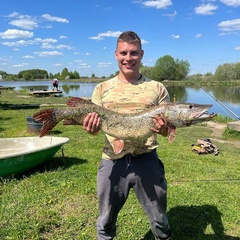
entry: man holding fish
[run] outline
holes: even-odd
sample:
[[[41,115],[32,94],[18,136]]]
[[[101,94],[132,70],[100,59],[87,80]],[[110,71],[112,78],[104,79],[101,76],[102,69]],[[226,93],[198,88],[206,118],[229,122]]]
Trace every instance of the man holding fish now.
[[[98,172],[97,182],[97,188],[99,203],[99,216],[97,224],[97,234],[98,240],[102,240],[113,239],[116,235],[116,223],[118,214],[127,199],[130,189],[132,188],[149,219],[152,232],[156,239],[171,239],[171,230],[169,225],[166,211],[167,205],[167,183],[165,177],[164,166],[157,154],[156,149],[158,146],[157,137],[157,133],[167,137],[168,129],[164,116],[155,116],[152,120],[155,126],[151,128],[152,134],[146,139],[135,141],[128,140],[124,141],[108,134],[105,135],[105,144],[103,148],[102,157]],[[96,86],[92,96],[92,102],[100,106],[118,113],[130,114],[143,111],[155,105],[159,105],[169,102],[169,95],[166,89],[161,83],[151,80],[140,74],[139,70],[142,58],[144,54],[139,36],[132,31],[122,32],[117,41],[115,56],[120,70],[117,76]],[[100,124],[101,118],[98,113],[92,112],[87,115],[83,122],[83,126],[86,131],[92,134],[97,133],[100,129]]]
[[[127,199],[130,189],[132,188],[148,217],[151,225],[151,229],[156,239],[171,239],[171,232],[166,213],[167,203],[167,183],[165,177],[164,166],[157,154],[156,150],[158,146],[157,133],[168,137],[170,142],[174,140],[176,127],[185,127],[212,119],[217,114],[209,114],[205,112],[213,105],[206,105],[190,103],[170,103],[168,91],[161,83],[151,80],[140,74],[139,69],[144,52],[143,52],[140,39],[136,33],[129,31],[121,34],[118,39],[115,54],[120,70],[117,76],[96,86],[92,96],[92,102],[79,98],[70,98],[67,102],[68,108],[61,108],[43,109],[33,115],[34,119],[43,123],[40,133],[40,138],[47,134],[60,122],[64,119],[68,119],[83,126],[86,131],[95,135],[101,128],[105,133],[105,143],[102,153],[102,159],[99,167],[97,188],[99,201],[99,217],[97,225],[97,235],[99,240],[113,239],[116,235],[116,223],[118,214]]]

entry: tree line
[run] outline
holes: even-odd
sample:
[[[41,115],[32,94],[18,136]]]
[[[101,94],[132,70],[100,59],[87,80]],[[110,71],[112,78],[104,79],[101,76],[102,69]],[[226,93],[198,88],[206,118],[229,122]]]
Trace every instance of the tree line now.
[[[190,63],[186,60],[175,59],[169,55],[165,55],[157,60],[154,66],[149,67],[142,64],[140,68],[141,73],[151,79],[158,81],[168,80],[175,81],[179,81],[183,80],[187,78],[190,71]],[[60,72],[55,74],[49,73],[45,70],[37,69],[33,69],[20,71],[17,75],[11,74],[1,71],[0,72],[1,79],[8,80],[22,80],[30,81],[35,79],[40,80],[57,78],[61,80],[78,79],[87,79],[90,77],[84,76],[80,76],[79,72],[75,71],[74,72],[70,71],[65,67],[60,74]],[[212,80],[223,81],[240,80],[240,62],[235,63],[227,63],[218,66],[214,74],[208,72],[204,75],[200,74],[196,74],[197,77],[201,77],[203,76],[208,77],[210,76]],[[97,79],[98,77],[92,74],[91,79]],[[111,74],[108,78],[115,76],[118,72],[114,73],[116,74]],[[101,79],[107,78],[108,77],[102,76]]]

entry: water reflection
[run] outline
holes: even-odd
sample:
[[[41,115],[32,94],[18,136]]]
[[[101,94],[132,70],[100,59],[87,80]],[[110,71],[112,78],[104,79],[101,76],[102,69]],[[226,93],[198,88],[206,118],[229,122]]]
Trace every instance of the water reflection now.
[[[225,101],[223,102],[229,101],[229,98],[231,98],[231,103],[235,103],[239,104],[240,102],[240,88],[234,87],[214,87],[212,91],[215,98],[220,100],[221,101]]]
[[[64,84],[62,85],[62,89],[64,93],[64,94],[68,95],[71,91],[79,91],[80,87],[80,84],[76,85],[72,85]]]
[[[21,88],[20,89],[29,91],[36,90],[40,91],[43,90],[48,90],[49,88],[49,86],[47,85],[38,85],[40,86],[34,85],[30,85],[28,86],[21,86]]]
[[[187,102],[188,98],[187,100],[187,91],[185,87],[179,86],[168,86],[167,89],[169,93],[171,102],[172,102],[176,99],[179,102]]]

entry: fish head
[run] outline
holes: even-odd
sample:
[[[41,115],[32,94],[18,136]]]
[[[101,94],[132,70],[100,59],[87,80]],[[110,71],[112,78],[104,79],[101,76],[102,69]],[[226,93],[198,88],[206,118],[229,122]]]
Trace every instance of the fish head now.
[[[168,115],[167,117],[171,125],[177,127],[181,127],[188,126],[202,122],[210,120],[218,114],[211,113],[213,114],[209,114],[207,111],[213,106],[210,104],[205,104],[185,103],[174,103],[168,110]]]

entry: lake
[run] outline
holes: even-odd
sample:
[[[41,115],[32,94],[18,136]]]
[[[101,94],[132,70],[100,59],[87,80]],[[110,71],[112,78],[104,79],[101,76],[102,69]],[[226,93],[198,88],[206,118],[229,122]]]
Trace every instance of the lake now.
[[[199,88],[201,87],[193,87],[171,86],[166,86],[169,92],[172,102],[175,96],[177,102],[184,102],[204,104],[213,104],[209,111],[210,113],[214,112],[225,116],[229,116],[235,119],[240,119],[240,87],[208,87],[210,86]],[[97,83],[65,82],[60,83],[59,89],[63,91],[62,96],[83,97],[91,97],[93,91]],[[30,89],[39,90],[45,89],[50,90],[52,89],[52,81],[33,81],[29,82],[23,81],[12,81],[10,82],[0,82],[0,86],[8,86],[15,87],[15,90],[22,90],[24,89],[30,91]]]

